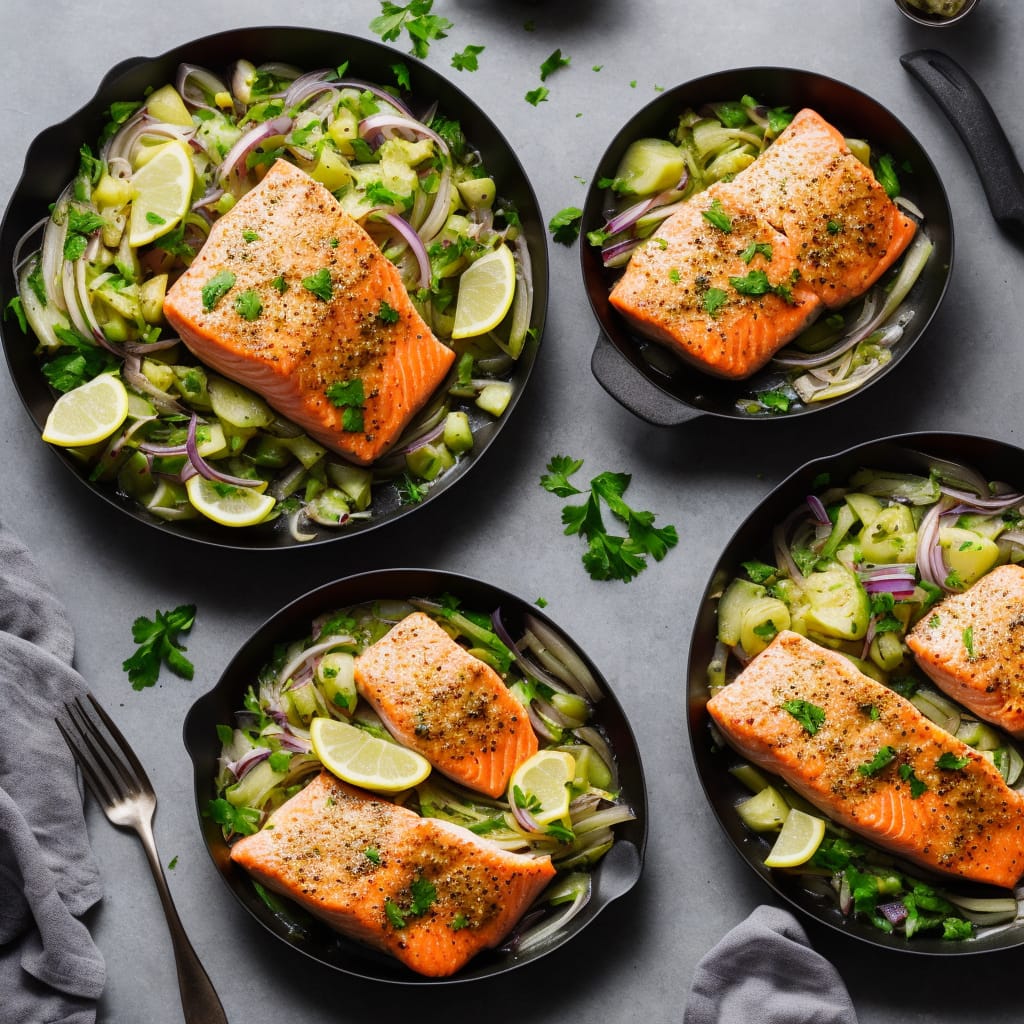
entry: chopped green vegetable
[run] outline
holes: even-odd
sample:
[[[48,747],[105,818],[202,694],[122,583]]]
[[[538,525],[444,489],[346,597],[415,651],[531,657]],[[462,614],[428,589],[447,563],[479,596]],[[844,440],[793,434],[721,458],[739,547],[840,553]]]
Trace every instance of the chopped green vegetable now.
[[[553,240],[564,245],[571,245],[578,237],[583,213],[581,209],[570,206],[561,210],[552,217],[549,223],[549,227]]]
[[[537,106],[542,102],[546,101],[549,94],[549,88],[541,86],[527,92],[524,98],[532,105]]]
[[[707,221],[720,230],[726,233],[732,233],[732,222],[731,218],[721,205],[720,200],[715,197],[707,210],[702,211],[702,217]]]
[[[236,278],[233,272],[226,270],[222,270],[214,274],[201,289],[202,304],[206,311],[212,311],[223,296],[234,286]]]
[[[540,67],[540,75],[541,81],[545,81],[552,74],[559,69],[570,65],[571,58],[563,56],[560,49],[556,49],[545,60]]]
[[[301,283],[304,288],[323,301],[330,301],[333,296],[333,284],[330,271],[325,267],[302,279]]]
[[[780,707],[794,717],[809,735],[815,735],[824,723],[826,719],[826,713],[823,708],[808,701],[797,699],[791,699],[783,702]]]
[[[879,748],[871,760],[858,766],[858,772],[865,777],[870,777],[876,774],[893,761],[896,755],[894,748],[888,745]]]
[[[485,47],[481,45],[468,45],[460,52],[453,55],[451,62],[451,66],[460,71],[474,71],[478,70],[478,55],[484,51]]]
[[[263,308],[259,293],[254,289],[249,289],[240,293],[235,300],[235,309],[244,319],[251,322],[256,320],[260,315]]]

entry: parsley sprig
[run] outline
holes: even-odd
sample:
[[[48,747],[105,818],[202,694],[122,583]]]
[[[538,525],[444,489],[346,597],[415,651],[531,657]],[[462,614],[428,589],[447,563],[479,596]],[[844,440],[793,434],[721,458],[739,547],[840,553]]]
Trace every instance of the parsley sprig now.
[[[648,555],[659,561],[679,542],[675,526],[654,527],[655,516],[652,512],[635,510],[626,503],[623,496],[631,481],[631,474],[603,472],[591,479],[587,498],[581,505],[567,504],[561,512],[566,535],[579,534],[589,545],[581,560],[592,579],[630,581],[646,568]],[[572,484],[569,478],[582,467],[583,461],[559,454],[551,459],[540,481],[542,487],[559,497],[568,497],[585,493]],[[613,515],[626,525],[627,536],[618,536],[607,533],[602,514],[602,502]]]
[[[121,664],[127,674],[134,690],[138,690],[155,685],[162,665],[166,664],[171,671],[188,680],[193,678],[194,666],[184,655],[186,648],[179,643],[179,634],[190,630],[194,622],[196,611],[194,604],[180,606],[168,612],[156,611],[153,620],[140,615],[132,624],[132,636],[139,649]]]
[[[403,30],[407,33],[412,44],[409,52],[422,59],[427,57],[431,42],[446,38],[447,30],[453,27],[452,22],[446,18],[431,13],[434,0],[413,0],[405,6],[382,0],[381,5],[381,14],[370,22],[369,29],[387,43],[398,40]]]

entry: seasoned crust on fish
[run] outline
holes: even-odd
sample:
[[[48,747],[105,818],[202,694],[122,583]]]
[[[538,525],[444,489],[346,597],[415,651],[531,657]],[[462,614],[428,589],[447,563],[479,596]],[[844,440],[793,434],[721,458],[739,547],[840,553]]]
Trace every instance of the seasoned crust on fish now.
[[[708,711],[730,744],[751,761],[778,775],[828,816],[887,850],[942,874],[1012,888],[1024,872],[1024,798],[1007,786],[997,769],[980,753],[933,724],[906,699],[857,671],[845,657],[785,630],[730,683],[717,692],[708,703]],[[813,735],[783,704],[803,700],[824,710],[824,720]],[[943,755],[966,760],[962,768],[940,766]],[[890,760],[878,756],[891,748]]]

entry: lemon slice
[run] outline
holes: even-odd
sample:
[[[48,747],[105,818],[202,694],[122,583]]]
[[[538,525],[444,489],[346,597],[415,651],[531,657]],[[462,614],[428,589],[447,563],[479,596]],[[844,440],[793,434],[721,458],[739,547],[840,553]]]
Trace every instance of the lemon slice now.
[[[103,441],[116,431],[126,419],[129,411],[129,398],[126,388],[119,378],[110,374],[102,374],[84,384],[60,396],[49,413],[42,434],[43,440],[66,447],[80,447]]]
[[[575,759],[566,751],[542,750],[527,759],[514,772],[510,780],[508,791],[510,802],[524,807],[541,826],[567,817],[571,795],[569,787],[576,775]]]
[[[768,856],[765,860],[765,865],[771,868],[794,867],[805,863],[812,857],[824,837],[825,831],[825,823],[823,819],[794,808],[790,811]]]
[[[311,720],[310,736],[314,753],[328,770],[343,780],[357,786],[379,792],[397,792],[415,786],[427,777],[431,769],[430,763],[418,753],[342,721],[324,717],[316,717]]]
[[[261,492],[267,487],[265,481],[253,487],[223,484],[198,475],[190,478],[186,484],[187,495],[194,508],[207,517],[222,525],[236,527],[250,526],[262,522],[273,509],[276,503],[274,498]]]
[[[137,247],[150,243],[175,227],[187,213],[190,204],[194,180],[194,169],[189,152],[183,144],[177,141],[170,141],[154,148],[143,165],[136,170],[131,180],[134,194],[129,221],[129,245]]]
[[[498,248],[478,259],[460,277],[452,338],[457,339],[478,336],[496,328],[507,314],[514,298],[516,283],[515,263],[510,248],[502,244]]]

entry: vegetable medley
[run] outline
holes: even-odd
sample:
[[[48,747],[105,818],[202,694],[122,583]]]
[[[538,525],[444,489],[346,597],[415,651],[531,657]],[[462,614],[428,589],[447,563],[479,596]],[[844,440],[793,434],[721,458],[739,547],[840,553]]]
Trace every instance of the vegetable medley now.
[[[933,459],[928,475],[864,468],[837,485],[827,480],[772,531],[769,560],[750,559],[720,594],[717,609],[718,641],[707,675],[714,694],[782,630],[790,629],[843,654],[862,672],[908,698],[927,718],[979,751],[994,764],[1008,785],[1019,787],[1024,779],[1024,761],[1016,744],[1003,731],[977,717],[939,691],[921,671],[905,643],[907,632],[945,596],[962,592],[999,564],[1024,562],[1024,495],[1001,482],[990,482],[969,467]],[[823,841],[797,870],[810,890],[830,892],[844,914],[857,915],[885,932],[936,932],[946,939],[964,939],[1017,918],[1017,900],[1010,895],[978,899],[949,884],[925,881],[914,868],[863,841],[835,822],[827,821]],[[767,778],[755,767],[742,762],[729,769],[754,794],[737,805],[739,816],[753,831],[769,835],[779,828],[791,808],[821,815],[781,780]],[[821,709],[802,701],[803,707],[786,707],[812,733]],[[913,798],[917,779],[907,776]],[[865,774],[882,768],[868,763]]]
[[[409,69],[396,63],[394,87],[368,83],[349,74],[346,66],[304,73],[288,64],[239,61],[223,76],[195,65],[181,65],[176,78],[137,101],[114,103],[96,150],[83,145],[78,174],[53,204],[51,215],[23,238],[16,251],[17,311],[38,342],[42,373],[58,395],[66,396],[101,374],[116,375],[127,393],[127,413],[114,416],[101,438],[55,431],[95,480],[108,482],[166,521],[205,515],[232,526],[280,519],[298,539],[312,539],[318,526],[337,526],[374,515],[374,497],[387,488],[391,505],[421,501],[433,482],[473,448],[473,427],[501,415],[512,396],[511,372],[531,333],[532,289],[530,258],[515,206],[500,198],[479,153],[446,113],[433,109],[418,117],[409,105]],[[457,359],[449,380],[388,454],[370,468],[357,467],[326,451],[252,393],[197,362],[175,336],[168,336],[162,314],[163,294],[199,251],[212,225],[280,158],[293,162],[329,189],[397,267],[412,300],[438,338],[455,348]],[[494,261],[474,297],[463,295],[463,274],[485,257]],[[492,314],[464,331],[454,330],[461,301]],[[237,307],[240,315],[258,321],[258,302]],[[326,398],[352,406],[351,394]]]

